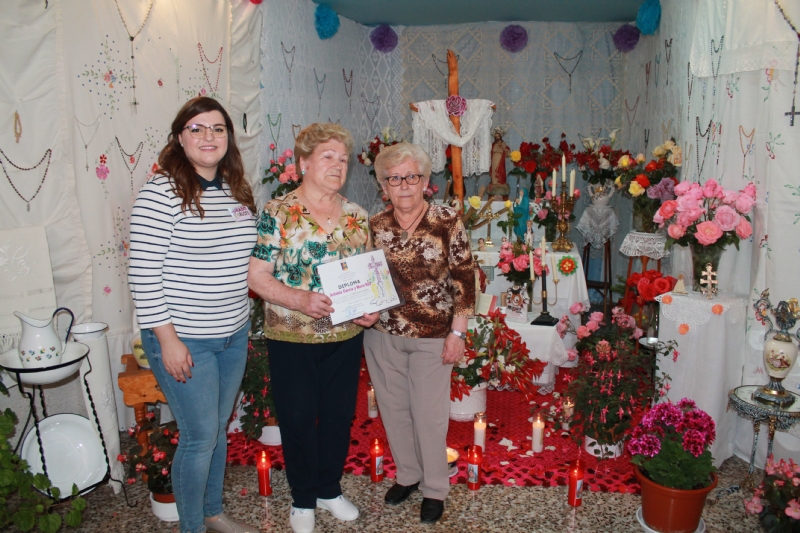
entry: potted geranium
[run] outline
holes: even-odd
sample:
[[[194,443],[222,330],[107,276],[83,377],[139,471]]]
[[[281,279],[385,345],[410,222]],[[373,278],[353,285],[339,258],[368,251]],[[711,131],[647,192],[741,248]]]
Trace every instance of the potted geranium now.
[[[499,388],[506,387],[522,391],[529,399],[536,391],[532,382],[542,374],[546,364],[529,356],[529,350],[517,331],[508,327],[505,321],[505,316],[498,308],[486,316],[480,315],[476,317],[477,327],[468,331],[464,356],[453,366],[451,384],[451,405],[450,418],[459,421],[472,421],[474,413],[486,410],[486,390],[489,385]]]
[[[127,482],[131,484],[135,483],[138,475],[141,475],[151,494],[150,499],[153,513],[162,520],[171,522],[179,520],[172,487],[171,470],[174,455],[177,448],[180,435],[175,421],[162,426],[157,426],[153,423],[154,413],[148,413],[146,423],[128,432],[132,435],[136,432],[148,432],[148,446],[144,448],[138,444],[132,447],[127,454],[120,454],[117,460],[126,465],[127,473]]]
[[[269,445],[279,445],[281,441],[272,393],[270,369],[268,355],[268,341],[264,334],[264,301],[254,293],[250,293],[253,300],[253,312],[251,318],[251,326],[248,344],[247,363],[241,386],[242,395],[241,406],[244,413],[240,417],[242,430],[247,438]]]
[[[660,227],[667,226],[668,237],[665,247],[677,244],[690,247],[693,261],[693,289],[699,292],[701,275],[706,264],[711,263],[714,270],[718,267],[721,255],[726,246],[733,244],[738,250],[739,240],[748,238],[753,234],[749,215],[755,203],[756,189],[752,182],[738,191],[724,189],[715,179],[709,179],[703,184],[692,182],[682,182],[674,187],[674,193],[678,196],[676,200],[668,201],[661,205],[653,217],[653,222]]]
[[[575,371],[575,377],[568,383],[567,394],[575,403],[576,422],[583,430],[585,450],[594,455],[604,457],[618,457],[622,451],[622,443],[634,420],[658,396],[667,392],[663,387],[666,378],[656,377],[657,358],[674,350],[676,345],[673,341],[656,344],[654,348],[655,358],[637,349],[636,343],[642,334],[633,317],[626,314],[622,308],[617,307],[612,310],[611,324],[605,324],[600,313],[593,313],[588,322],[575,329],[567,316],[562,317],[561,323],[557,327],[562,336],[569,332],[574,332],[579,340],[576,346],[580,361]],[[574,315],[583,311],[581,305],[570,310]]]
[[[270,161],[270,166],[265,171],[265,177],[261,180],[264,184],[268,183],[273,184],[276,180],[279,184],[270,196],[274,198],[285,195],[299,187],[301,177],[297,172],[296,164],[292,162],[293,154],[292,149],[287,149],[279,155],[277,155],[277,149],[275,144],[271,142],[270,147],[272,154]]]
[[[659,227],[653,222],[653,218],[662,203],[675,198],[674,186],[678,184],[679,169],[682,164],[682,154],[681,149],[672,139],[655,148],[652,153],[657,158],[645,164],[645,156],[639,153],[635,160],[626,155],[620,157],[617,166],[618,176],[615,181],[615,185],[627,196],[632,198],[633,203],[634,229],[641,232],[650,233],[656,233]]]
[[[584,180],[588,181],[588,189],[593,206],[606,206],[615,191],[613,183],[616,177],[615,169],[618,165],[619,159],[624,155],[630,156],[630,152],[614,149],[616,135],[619,130],[615,130],[610,133],[608,138],[582,137],[582,144],[586,150],[575,154],[575,159]],[[610,143],[604,143],[607,139]]]
[[[633,457],[631,461],[635,465],[635,473],[641,484],[642,502],[642,516],[645,523],[654,530],[681,533],[691,533],[697,529],[707,495],[716,486],[718,481],[709,448],[716,436],[714,421],[708,414],[697,408],[694,401],[684,398],[678,404],[660,403],[644,414],[640,424],[635,427],[628,443],[628,449]]]
[[[757,515],[764,530],[768,533],[786,533],[798,531],[800,527],[800,466],[791,459],[787,462],[783,459],[776,463],[774,458],[771,454],[767,459],[764,478],[761,484],[755,491],[751,499],[744,501],[746,513]]]

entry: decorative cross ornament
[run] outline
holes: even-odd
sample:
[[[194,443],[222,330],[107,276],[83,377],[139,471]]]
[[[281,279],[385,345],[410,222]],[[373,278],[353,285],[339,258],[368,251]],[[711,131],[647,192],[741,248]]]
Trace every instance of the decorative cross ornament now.
[[[716,278],[717,272],[713,270],[713,267],[711,263],[707,263],[703,272],[700,284],[705,286],[702,290],[702,295],[708,299],[713,299],[713,296],[717,294],[718,289],[717,288],[718,282]]]

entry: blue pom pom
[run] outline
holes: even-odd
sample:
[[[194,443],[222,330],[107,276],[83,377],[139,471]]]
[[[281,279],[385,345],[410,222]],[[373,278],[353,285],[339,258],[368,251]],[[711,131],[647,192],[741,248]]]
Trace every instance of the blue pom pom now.
[[[653,35],[658,28],[660,22],[661,12],[660,0],[645,0],[640,7],[636,19],[636,25],[642,34],[647,35]]]
[[[315,27],[319,37],[322,40],[330,39],[337,33],[340,23],[338,15],[328,6],[320,3],[315,10]]]

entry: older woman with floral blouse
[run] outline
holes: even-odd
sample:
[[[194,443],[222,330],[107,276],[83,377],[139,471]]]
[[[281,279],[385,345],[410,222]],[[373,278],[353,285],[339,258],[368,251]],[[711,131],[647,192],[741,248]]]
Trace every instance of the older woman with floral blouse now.
[[[354,414],[362,351],[362,328],[371,326],[378,318],[377,312],[334,326],[331,321],[332,301],[323,293],[316,269],[318,265],[362,253],[371,247],[366,211],[338,194],[346,180],[349,158],[353,150],[353,137],[340,125],[314,123],[298,133],[295,146],[302,182],[299,188],[266,204],[257,222],[258,240],[251,257],[248,285],[265,300],[265,334],[269,339],[269,358],[273,394],[281,435],[288,482],[291,487],[293,503],[288,521],[295,533],[311,533],[315,527],[314,508],[327,510],[340,520],[351,521],[358,518],[359,510],[343,496],[340,482],[350,443],[350,424]]]
[[[374,247],[383,248],[392,269],[395,286],[405,300],[404,305],[383,312],[373,328],[365,332],[364,345],[368,367],[397,470],[396,482],[384,496],[388,504],[400,504],[418,487],[423,495],[420,516],[422,522],[436,522],[442,515],[449,488],[446,441],[448,427],[450,383],[452,364],[464,355],[467,321],[473,314],[475,299],[474,267],[468,236],[457,212],[448,207],[428,203],[422,196],[430,181],[431,160],[421,147],[407,142],[383,148],[375,161],[376,177],[392,204],[387,209],[371,218],[370,224]]]

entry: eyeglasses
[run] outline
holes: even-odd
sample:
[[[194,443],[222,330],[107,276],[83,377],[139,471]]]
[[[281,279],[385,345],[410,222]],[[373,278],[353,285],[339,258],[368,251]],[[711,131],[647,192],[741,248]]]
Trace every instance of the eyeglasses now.
[[[223,124],[218,124],[211,126],[207,126],[198,124],[194,124],[185,127],[184,129],[188,129],[191,137],[197,139],[204,138],[207,130],[210,129],[214,138],[222,138],[227,136],[227,127]]]
[[[424,174],[410,174],[406,176],[401,176],[395,175],[386,177],[386,182],[391,186],[395,187],[400,186],[404,179],[408,185],[415,185],[420,182],[420,181]]]

